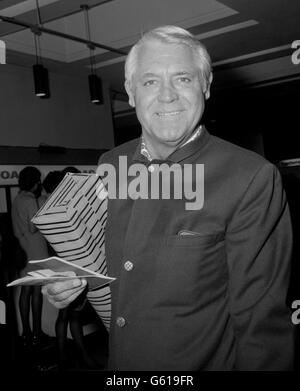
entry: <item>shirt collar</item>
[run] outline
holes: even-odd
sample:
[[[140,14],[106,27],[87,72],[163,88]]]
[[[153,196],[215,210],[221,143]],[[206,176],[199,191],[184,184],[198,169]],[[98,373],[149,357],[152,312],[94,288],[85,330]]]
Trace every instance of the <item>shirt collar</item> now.
[[[200,125],[183,145],[170,154],[164,161],[172,163],[176,163],[181,161],[193,154],[204,146],[210,137],[210,135],[204,126]],[[133,161],[141,162],[148,165],[152,162],[159,161],[158,159],[152,159],[151,155],[147,149],[144,141],[142,137],[141,137],[133,156]]]
[[[146,157],[146,158],[150,163],[153,159],[149,151],[148,150],[144,139],[142,135],[141,140],[141,154]],[[202,125],[200,125],[192,134],[188,139],[179,149],[191,142],[195,140],[196,138],[200,136],[202,129]]]

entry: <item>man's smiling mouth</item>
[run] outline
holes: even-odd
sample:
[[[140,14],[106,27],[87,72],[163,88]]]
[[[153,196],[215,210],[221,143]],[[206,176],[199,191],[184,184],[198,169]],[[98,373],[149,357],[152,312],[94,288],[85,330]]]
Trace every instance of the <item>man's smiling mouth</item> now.
[[[160,117],[172,117],[178,115],[182,113],[182,110],[178,111],[174,111],[166,112],[157,112],[156,115]]]

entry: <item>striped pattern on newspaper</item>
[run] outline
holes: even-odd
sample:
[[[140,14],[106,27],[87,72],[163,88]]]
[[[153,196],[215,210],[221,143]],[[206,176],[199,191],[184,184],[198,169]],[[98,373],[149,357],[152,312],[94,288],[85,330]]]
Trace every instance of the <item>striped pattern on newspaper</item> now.
[[[56,252],[58,256],[71,262],[75,262],[79,266],[84,267],[107,276],[107,270],[105,254],[105,228],[107,217],[107,203],[106,192],[102,182],[98,176],[89,174],[68,174],[55,190],[33,219],[34,224],[36,225]],[[111,306],[110,287],[106,285],[95,290],[88,292],[87,297],[93,307],[102,320],[106,327],[109,328],[111,312]]]

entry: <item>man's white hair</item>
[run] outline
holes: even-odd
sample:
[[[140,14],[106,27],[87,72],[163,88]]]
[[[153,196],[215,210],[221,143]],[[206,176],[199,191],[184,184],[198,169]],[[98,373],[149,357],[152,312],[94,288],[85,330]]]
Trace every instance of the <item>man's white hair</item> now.
[[[147,42],[157,40],[163,43],[176,44],[183,44],[189,46],[193,51],[195,56],[196,64],[199,67],[201,79],[202,79],[204,92],[209,88],[212,76],[212,70],[211,59],[204,45],[189,32],[182,28],[170,25],[166,25],[154,29],[144,34],[140,40],[132,47],[125,61],[125,79],[128,84],[132,86],[133,76],[136,71],[138,52],[141,46]]]

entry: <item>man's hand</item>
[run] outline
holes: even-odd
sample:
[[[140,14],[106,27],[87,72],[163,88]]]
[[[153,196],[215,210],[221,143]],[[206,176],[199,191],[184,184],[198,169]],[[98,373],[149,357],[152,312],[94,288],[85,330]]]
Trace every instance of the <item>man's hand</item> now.
[[[74,276],[74,279],[67,280],[60,282],[51,283],[47,284],[42,287],[42,293],[48,300],[52,304],[58,309],[62,309],[66,307],[78,297],[82,293],[85,288],[87,284],[87,280],[77,278],[75,272],[63,272],[67,276]]]

